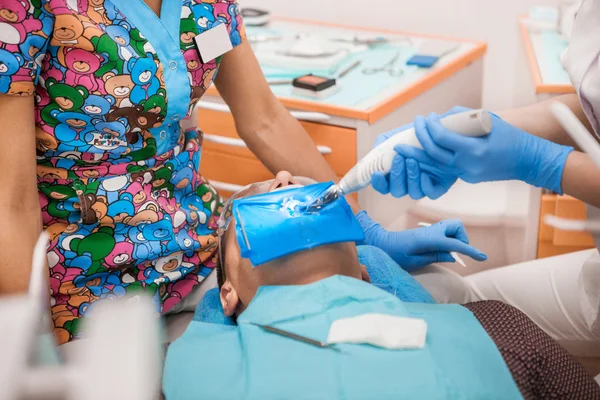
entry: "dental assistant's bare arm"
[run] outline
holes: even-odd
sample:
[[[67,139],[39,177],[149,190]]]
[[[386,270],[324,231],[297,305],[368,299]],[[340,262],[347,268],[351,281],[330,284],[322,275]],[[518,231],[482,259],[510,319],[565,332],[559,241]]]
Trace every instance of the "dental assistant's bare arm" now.
[[[600,171],[591,160],[587,154],[576,151],[574,151],[568,157],[563,174],[562,183],[563,192],[596,207],[600,208]]]
[[[230,107],[235,120],[238,133],[247,144],[249,148],[264,164],[274,174],[282,170],[286,170],[297,176],[307,176],[319,181],[337,180],[336,174],[316,148],[314,143],[302,126],[274,96],[264,77],[250,45],[247,41],[225,55],[215,83],[222,97]]]
[[[524,107],[497,113],[501,118],[525,131],[553,142],[578,148],[553,115],[550,108],[552,102],[559,101],[567,105],[591,132],[592,128],[584,113],[576,94],[569,94]],[[587,154],[575,150],[568,158],[565,167],[562,182],[563,192],[590,204],[600,208],[600,171],[595,166]]]
[[[29,281],[33,248],[42,228],[40,205],[38,197],[36,182],[35,136],[33,105],[34,97],[18,97],[0,95],[0,295],[27,291]]]
[[[568,106],[585,125],[591,131],[591,126],[584,113],[576,94],[568,94],[527,106],[509,110],[503,111],[497,113],[503,120],[519,128],[536,136],[544,138],[553,142],[578,148],[572,140],[553,115],[550,106],[553,102],[561,102]]]

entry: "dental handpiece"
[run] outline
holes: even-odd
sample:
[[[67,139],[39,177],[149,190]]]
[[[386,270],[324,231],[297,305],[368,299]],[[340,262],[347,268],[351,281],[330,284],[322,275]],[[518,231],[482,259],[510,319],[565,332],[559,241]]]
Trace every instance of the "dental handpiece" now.
[[[423,150],[413,127],[402,132],[396,134],[372,150],[351,169],[342,179],[337,186],[338,186],[340,194],[345,195],[358,191],[370,185],[372,177],[375,172],[380,172],[387,175],[390,172],[394,158],[397,154],[394,148],[398,145],[409,145]],[[470,111],[459,113],[442,118],[440,122],[445,128],[453,132],[467,136],[474,137],[484,136],[490,133],[492,129],[492,122],[490,114],[486,111],[482,110],[470,110]]]

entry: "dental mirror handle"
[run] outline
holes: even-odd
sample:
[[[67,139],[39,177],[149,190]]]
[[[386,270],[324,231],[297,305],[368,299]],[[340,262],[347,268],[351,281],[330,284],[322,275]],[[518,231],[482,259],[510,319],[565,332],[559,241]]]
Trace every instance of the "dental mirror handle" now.
[[[394,149],[397,145],[409,145],[421,149],[423,149],[418,139],[414,128],[410,128],[393,136],[373,149],[350,170],[339,183],[338,186],[343,194],[348,194],[362,189],[370,185],[372,177],[375,172],[380,172],[386,174],[390,172],[392,166],[393,160],[397,153]],[[453,132],[467,136],[476,137],[484,136],[490,133],[492,129],[492,120],[490,115],[487,111],[481,110],[470,110],[470,111],[459,113],[442,118],[440,122],[445,128]]]

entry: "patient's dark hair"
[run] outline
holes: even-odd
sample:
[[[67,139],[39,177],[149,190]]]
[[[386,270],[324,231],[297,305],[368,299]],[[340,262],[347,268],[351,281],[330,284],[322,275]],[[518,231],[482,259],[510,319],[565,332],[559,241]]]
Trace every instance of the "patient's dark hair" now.
[[[223,235],[222,239],[218,245],[222,247],[218,250],[219,256],[216,268],[217,278],[218,287],[221,288],[224,283],[226,278],[225,275],[225,266],[224,266],[226,250],[227,236],[227,231]]]

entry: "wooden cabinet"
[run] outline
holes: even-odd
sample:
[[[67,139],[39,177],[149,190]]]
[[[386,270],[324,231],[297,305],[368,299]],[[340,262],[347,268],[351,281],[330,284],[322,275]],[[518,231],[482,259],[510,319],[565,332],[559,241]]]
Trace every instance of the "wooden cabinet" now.
[[[586,211],[584,203],[570,196],[544,195],[542,197],[540,220],[540,225],[538,241],[538,258],[543,258],[573,252],[587,249],[595,247],[593,239],[591,235],[587,233],[562,231],[549,226],[544,223],[544,219],[546,215],[555,215],[562,218],[586,220]]]
[[[273,174],[259,161],[238,136],[232,114],[210,110],[202,109],[199,111],[199,126],[204,133],[203,150],[201,162],[201,171],[222,193],[226,198],[236,187],[273,178]],[[311,122],[301,122],[319,150],[338,176],[342,176],[355,164],[357,149],[356,130],[327,124]]]

